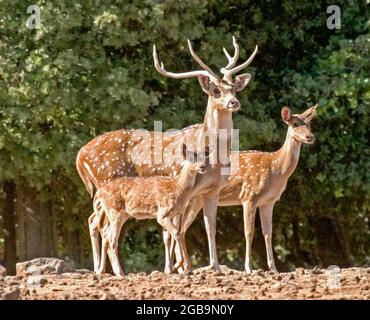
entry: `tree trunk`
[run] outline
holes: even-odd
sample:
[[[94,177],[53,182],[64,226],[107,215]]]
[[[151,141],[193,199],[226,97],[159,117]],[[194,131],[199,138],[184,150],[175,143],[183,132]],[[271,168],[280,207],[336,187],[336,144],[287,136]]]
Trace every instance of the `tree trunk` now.
[[[292,232],[293,230],[292,239],[292,248],[293,254],[294,264],[298,266],[302,266],[301,251],[300,241],[299,228],[299,219],[298,215],[292,215],[292,220],[291,218],[292,226]]]
[[[49,204],[44,202],[40,202],[39,205],[40,226],[41,230],[41,236],[40,251],[42,256],[47,256],[51,255],[52,251],[52,238],[51,233],[52,235],[51,221],[49,213]]]
[[[80,234],[81,233],[76,230],[66,230],[66,238],[65,238],[67,246],[66,245],[68,260],[74,267],[78,267],[81,266],[81,251]]]
[[[40,202],[37,191],[33,188],[26,186],[17,186],[17,206],[18,226],[19,224],[18,232],[19,244],[20,260],[29,260],[38,257],[44,257],[51,256],[52,250],[52,246],[51,235],[52,231],[50,226],[49,207],[47,203]]]
[[[328,217],[318,217],[314,219],[313,218],[312,222],[314,228],[317,240],[317,246],[319,257],[324,268],[330,265],[337,265],[341,267],[347,267],[351,264],[341,242],[336,229],[336,222],[332,219]]]
[[[343,253],[345,257],[346,263],[348,266],[352,266],[354,262],[353,260],[351,251],[348,240],[347,241],[346,233],[341,222],[340,216],[339,216],[337,212],[334,212],[333,216],[335,223],[337,237],[340,242],[343,249]]]
[[[56,215],[54,211],[54,207],[52,201],[51,203],[50,201],[48,211],[49,209],[50,223],[50,228],[51,234],[50,232],[51,240],[50,238],[51,244],[51,255],[55,257],[58,256],[59,256],[58,247],[58,234],[57,223],[57,219]]]
[[[5,181],[3,187],[5,198],[3,204],[3,210],[2,214],[3,222],[4,246],[4,264],[7,270],[9,275],[15,274],[15,265],[17,260],[16,249],[16,239],[15,216],[14,208],[15,190],[15,186],[14,182],[10,181]]]

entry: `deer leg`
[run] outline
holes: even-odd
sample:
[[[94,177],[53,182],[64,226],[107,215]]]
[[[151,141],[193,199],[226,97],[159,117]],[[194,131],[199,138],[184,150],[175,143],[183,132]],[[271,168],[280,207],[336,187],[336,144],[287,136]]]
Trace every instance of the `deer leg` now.
[[[127,220],[128,219],[128,215],[124,213],[120,213],[119,218],[112,220],[114,221],[110,221],[109,234],[109,243],[111,251],[110,256],[111,263],[113,271],[116,276],[124,276],[124,274],[123,270],[119,261],[119,256],[118,252],[119,246],[119,237],[121,229],[123,225]],[[117,213],[115,216],[118,217]]]
[[[170,233],[167,234],[169,234],[170,242],[170,256],[172,260],[172,264],[173,262],[173,257],[175,252],[175,248],[176,250],[178,246],[176,242],[173,237],[172,237]],[[180,253],[180,257],[178,258],[176,254],[176,261],[177,259],[181,260],[181,251]]]
[[[185,242],[184,235],[181,230],[182,221],[183,215],[178,215],[180,216],[176,216],[173,220],[175,223],[176,233],[170,238],[172,238],[171,245],[171,261],[175,245],[178,247],[179,256],[177,257],[177,261],[174,267],[175,270],[181,273],[180,268],[184,268],[184,257],[188,255],[187,254],[185,246]]]
[[[173,273],[173,259],[171,251],[173,250],[173,246],[172,243],[174,242],[173,239],[170,234],[167,230],[163,229],[163,237],[165,248],[165,267],[164,272],[169,274],[172,273]]]
[[[176,259],[176,262],[175,267],[177,272],[180,273],[184,273],[184,270],[180,264],[186,263],[182,261],[186,259],[185,257],[184,257],[182,252],[181,251],[179,243],[176,242],[172,236],[171,238],[171,247],[173,247]]]
[[[205,226],[208,240],[209,251],[210,261],[210,265],[215,271],[221,272],[221,270],[218,262],[216,246],[216,220],[217,214],[218,194],[210,196],[206,197],[203,197],[203,209]]]
[[[185,238],[185,234],[184,234],[180,232],[178,236],[178,238],[176,242],[176,249],[178,250],[178,254],[177,261],[174,267],[175,270],[180,273],[187,273],[191,271],[190,260],[187,252]]]
[[[108,239],[110,231],[110,226],[106,224],[101,232],[102,243],[101,250],[101,255],[100,264],[97,272],[95,273],[100,274],[102,274],[106,272],[106,262],[107,252],[109,249],[109,239]]]
[[[271,271],[278,272],[276,268],[273,254],[272,243],[272,218],[274,203],[259,207],[259,211],[261,222],[263,235],[265,240],[266,249],[267,257],[267,262],[268,266]]]
[[[171,260],[173,260],[173,254],[175,250],[176,258],[176,263],[173,269],[179,273],[183,273],[188,271],[185,268],[185,258],[183,257],[187,256],[186,249],[185,247],[185,252],[184,251],[183,253],[181,248],[184,248],[184,247],[181,246],[180,241],[183,241],[181,240],[179,235],[177,242],[174,237],[170,236],[171,240],[171,245],[170,249],[171,255]]]
[[[98,271],[101,258],[100,255],[99,231],[98,226],[99,226],[100,218],[95,212],[93,212],[88,219],[88,222],[90,235],[92,247],[93,256],[94,268],[94,272]]]
[[[176,263],[174,267],[174,270],[181,274],[189,271],[189,267],[186,267],[185,259],[188,258],[185,245],[185,241],[183,239],[183,235],[179,234],[178,234],[177,238],[175,241],[174,237],[170,237],[173,239],[171,243],[171,251],[173,254],[175,247],[176,249]]]
[[[170,211],[168,212],[164,209],[159,209],[157,213],[157,222],[167,231],[173,236],[173,235],[178,233],[177,227],[173,224],[172,219],[172,212]]]
[[[183,273],[184,257],[186,253],[186,249],[185,247],[185,252],[180,248],[184,248],[180,245],[179,241],[182,241],[181,236],[181,228],[183,220],[183,214],[174,217],[173,220],[174,225],[177,230],[178,236],[179,234],[178,240],[175,240],[171,235],[171,260],[176,249],[175,255],[176,253],[176,263],[173,269],[180,273]]]
[[[187,250],[186,243],[186,233],[188,229],[191,225],[195,219],[197,215],[202,208],[202,200],[200,197],[192,198],[189,208],[187,208],[181,221],[180,236],[180,240],[183,241],[183,267],[181,267],[177,270],[181,273],[191,271],[191,265]],[[180,247],[176,244],[176,260],[179,261],[181,260],[181,256]]]
[[[248,274],[252,274],[251,261],[251,250],[254,231],[255,216],[256,208],[254,204],[250,201],[245,201],[243,202],[244,224],[244,230],[246,241],[246,253],[245,266],[245,270]]]
[[[173,259],[175,251],[175,247],[177,247],[177,244],[174,238],[170,235],[171,242],[170,245],[170,253],[171,265],[173,265]],[[172,270],[174,270],[178,271],[178,267],[176,266],[172,268],[174,269]],[[179,261],[181,261],[181,253],[180,256]],[[177,261],[176,264],[177,266]],[[177,260],[177,257],[176,258]]]
[[[186,248],[184,250],[184,242],[181,235],[179,235],[177,241],[173,241],[174,247],[175,249],[176,247],[176,263],[174,267],[175,270],[179,273],[183,273],[187,272],[187,269],[185,269],[185,260],[188,259]]]
[[[178,260],[177,261],[174,267],[174,269],[181,273],[186,272],[188,272],[187,271],[184,266],[184,251],[186,251],[186,247],[184,250],[185,243],[181,234],[177,233],[175,236],[175,240],[181,254],[181,258]],[[179,271],[179,270],[181,268],[185,271]]]
[[[162,226],[164,230],[170,234],[171,238],[167,239],[167,243],[165,242],[166,251],[169,247],[168,260],[166,256],[166,264],[171,267],[172,271],[173,255],[174,248],[173,241],[174,241],[178,242],[178,238],[180,223],[173,218],[173,213],[170,209],[170,211],[166,211],[164,208],[158,210],[157,215],[157,222]]]
[[[109,221],[106,215],[103,215],[103,221],[100,221],[100,226],[98,229],[99,230],[101,239],[103,239],[105,230],[109,225]],[[113,256],[113,252],[109,244],[107,250],[110,261],[111,261]],[[104,264],[104,268],[102,272],[103,273],[107,272],[106,271],[106,263]],[[103,226],[101,226],[102,223]],[[103,253],[103,250],[102,251]],[[101,261],[101,258],[100,259]]]

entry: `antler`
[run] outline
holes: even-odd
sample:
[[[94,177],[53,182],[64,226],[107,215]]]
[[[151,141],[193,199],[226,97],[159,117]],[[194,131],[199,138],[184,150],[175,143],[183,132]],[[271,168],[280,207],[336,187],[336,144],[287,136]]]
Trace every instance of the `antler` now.
[[[204,70],[198,70],[187,72],[178,73],[168,72],[164,67],[163,63],[159,61],[157,53],[155,43],[153,46],[153,54],[154,64],[157,71],[162,75],[177,79],[195,77],[201,75],[203,75],[209,77],[213,82],[218,83],[220,79],[203,61],[199,58],[193,50],[190,40],[188,40],[188,44],[189,50],[192,56]]]
[[[153,54],[154,64],[157,71],[161,74],[165,76],[177,79],[195,77],[201,75],[209,77],[213,82],[218,83],[220,79],[199,57],[194,51],[191,44],[190,40],[187,40],[190,53],[194,59],[204,70],[197,70],[188,72],[176,73],[170,72],[165,69],[163,63],[159,61],[155,45],[153,45]],[[232,80],[231,76],[236,73],[248,66],[253,60],[258,50],[258,45],[252,54],[247,61],[236,67],[235,66],[239,57],[239,45],[238,45],[235,37],[233,35],[233,44],[235,51],[232,58],[225,48],[222,48],[228,60],[228,65],[220,70],[223,75],[224,75],[223,79],[229,82],[233,81]]]
[[[233,38],[233,45],[235,49],[234,55],[232,58],[229,54],[225,48],[223,48],[224,53],[226,56],[229,62],[225,69],[229,69],[233,67],[234,67],[239,57],[239,46],[236,41],[236,39],[233,35],[232,40]]]
[[[200,59],[194,51],[191,44],[190,40],[189,39],[187,40],[188,44],[189,50],[192,56],[198,63],[201,66],[206,70],[208,71],[210,75],[218,80],[219,80],[219,77]]]
[[[251,56],[249,57],[247,61],[236,67],[234,67],[236,64],[237,60],[239,56],[239,47],[234,36],[233,37],[233,43],[235,50],[234,56],[232,58],[229,54],[225,48],[223,48],[225,54],[228,60],[228,65],[220,70],[223,75],[224,73],[224,79],[228,81],[231,81],[231,76],[236,73],[248,66],[253,60],[258,50],[258,46],[256,45],[255,49]]]

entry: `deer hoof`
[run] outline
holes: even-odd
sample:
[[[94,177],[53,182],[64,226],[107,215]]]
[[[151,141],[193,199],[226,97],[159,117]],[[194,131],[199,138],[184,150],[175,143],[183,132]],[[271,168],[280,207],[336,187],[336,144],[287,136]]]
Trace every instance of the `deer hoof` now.
[[[173,272],[173,268],[166,267],[165,266],[164,273],[168,274],[172,274]]]
[[[270,271],[277,274],[278,272],[279,274],[279,272],[275,266],[273,266],[269,268]]]
[[[246,268],[245,270],[246,274],[251,275],[253,270],[250,268]]]
[[[218,273],[221,273],[222,272],[220,266],[218,264],[214,264],[214,265],[209,266],[215,271]]]

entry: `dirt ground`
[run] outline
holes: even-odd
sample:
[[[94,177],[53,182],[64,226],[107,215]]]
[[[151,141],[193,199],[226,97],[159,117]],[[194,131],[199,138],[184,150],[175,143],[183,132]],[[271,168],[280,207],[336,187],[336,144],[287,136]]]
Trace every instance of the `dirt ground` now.
[[[186,275],[168,275],[161,272],[155,271],[150,274],[138,273],[119,278],[107,274],[98,276],[91,272],[69,273],[50,275],[12,276],[0,276],[0,299],[118,299],[365,299],[370,300],[370,268],[352,268],[329,271],[325,269],[307,269],[299,268],[292,272],[275,274],[268,271],[259,270],[250,275],[223,266],[220,274],[206,268],[197,269]]]

